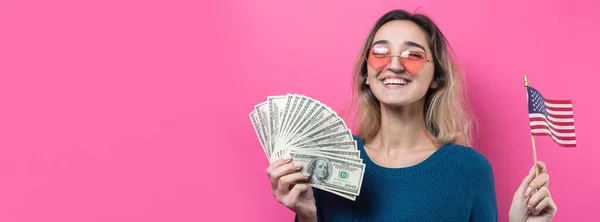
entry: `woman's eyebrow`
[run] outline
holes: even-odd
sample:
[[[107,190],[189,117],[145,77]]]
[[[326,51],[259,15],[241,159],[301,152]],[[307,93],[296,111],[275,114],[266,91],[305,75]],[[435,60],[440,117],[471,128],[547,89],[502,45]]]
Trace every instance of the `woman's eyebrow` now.
[[[424,51],[426,51],[424,46],[421,45],[415,42],[410,41],[406,41],[404,44],[408,46],[416,47],[422,49]]]

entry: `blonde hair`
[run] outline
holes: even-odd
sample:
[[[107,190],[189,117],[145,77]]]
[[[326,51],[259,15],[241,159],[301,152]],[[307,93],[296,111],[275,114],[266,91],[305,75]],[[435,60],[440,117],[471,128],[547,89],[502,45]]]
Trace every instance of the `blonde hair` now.
[[[362,47],[361,51],[356,61],[353,72],[354,77],[353,90],[353,103],[358,102],[357,108],[358,128],[357,133],[359,137],[366,141],[373,139],[377,134],[381,126],[381,114],[380,103],[365,82],[367,77],[367,68],[366,55],[376,33],[386,22],[397,20],[408,20],[414,22],[426,33],[433,56],[435,67],[433,81],[438,84],[438,88],[429,90],[426,94],[424,111],[425,127],[432,136],[436,144],[454,143],[463,145],[471,146],[473,137],[471,128],[474,127],[474,119],[470,112],[470,108],[463,89],[462,76],[453,60],[452,51],[445,37],[429,17],[421,14],[411,14],[403,10],[393,10],[380,17],[372,28]]]

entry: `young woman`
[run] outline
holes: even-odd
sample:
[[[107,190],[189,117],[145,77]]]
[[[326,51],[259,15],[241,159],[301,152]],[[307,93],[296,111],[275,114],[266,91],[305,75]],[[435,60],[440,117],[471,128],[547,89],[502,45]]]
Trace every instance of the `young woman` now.
[[[296,221],[497,221],[498,217],[493,175],[491,165],[485,157],[470,147],[470,119],[460,83],[460,76],[452,59],[446,39],[434,23],[425,15],[409,13],[403,10],[394,10],[385,14],[376,22],[366,40],[355,67],[355,91],[358,103],[358,134],[354,137],[366,166],[360,195],[354,202],[296,181],[309,179],[310,175],[303,175],[293,163],[290,157],[273,162],[267,169],[274,195],[278,201],[296,213]],[[557,211],[547,188],[548,178],[544,164],[536,164],[540,172],[538,176],[531,170],[515,193],[509,215],[512,222],[529,220],[550,221]]]

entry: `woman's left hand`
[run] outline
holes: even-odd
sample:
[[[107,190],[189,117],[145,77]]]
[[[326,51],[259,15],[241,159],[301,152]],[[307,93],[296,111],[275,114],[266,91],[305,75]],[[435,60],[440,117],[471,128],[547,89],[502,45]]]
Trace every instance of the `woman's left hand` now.
[[[542,162],[538,162],[535,167],[537,167],[539,171],[539,175],[535,177],[535,171],[534,167],[524,179],[516,192],[515,192],[509,213],[509,222],[531,222],[535,221],[544,222],[550,222],[558,210],[550,194],[548,187],[549,177],[546,171],[546,165]]]

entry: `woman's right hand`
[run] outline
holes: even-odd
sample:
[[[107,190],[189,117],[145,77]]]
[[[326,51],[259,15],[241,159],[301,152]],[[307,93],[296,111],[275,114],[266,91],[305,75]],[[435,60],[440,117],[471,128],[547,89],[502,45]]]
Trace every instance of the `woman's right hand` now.
[[[309,184],[296,184],[297,181],[302,180],[306,180],[309,176],[298,171],[302,168],[302,164],[291,162],[291,157],[287,157],[276,161],[271,164],[266,171],[270,179],[272,194],[276,197],[277,201],[296,213],[298,217],[299,221],[316,221],[316,205],[312,190]]]
[[[557,207],[552,198],[548,189],[549,177],[546,169],[546,165],[542,162],[537,162],[534,167],[537,167],[539,171],[539,175],[536,177],[535,168],[532,168],[529,173],[524,179],[514,195],[509,212],[509,221],[514,222],[519,221],[528,222],[532,221],[541,222],[548,222],[552,220],[557,211]]]

